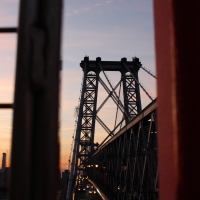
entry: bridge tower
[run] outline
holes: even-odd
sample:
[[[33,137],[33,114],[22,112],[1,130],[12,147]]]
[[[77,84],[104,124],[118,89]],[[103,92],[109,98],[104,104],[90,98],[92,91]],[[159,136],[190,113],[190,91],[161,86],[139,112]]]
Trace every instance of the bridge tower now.
[[[138,114],[141,110],[141,102],[138,77],[138,72],[141,66],[139,59],[135,57],[132,61],[127,61],[127,58],[122,58],[121,61],[101,61],[101,57],[97,57],[96,60],[91,61],[88,57],[84,57],[84,61],[81,61],[80,66],[83,71],[83,79],[81,95],[80,99],[80,103],[78,111],[78,116],[76,128],[76,137],[75,135],[73,154],[71,165],[71,169],[69,181],[68,191],[71,190],[72,184],[78,165],[84,167],[87,159],[89,159],[96,149],[98,149],[98,144],[94,144],[95,129],[95,125],[96,121],[103,127],[108,134],[108,136],[106,139],[113,136],[116,128],[119,128],[122,123],[126,124]],[[101,108],[106,102],[108,98],[112,98],[116,105],[118,109],[122,111],[123,116],[122,120],[117,124],[116,124],[114,129],[110,130],[106,124],[97,116],[98,112]],[[116,86],[113,86],[105,73],[107,71],[117,71],[121,72],[121,78],[119,82]],[[108,96],[100,106],[101,107],[97,108],[98,91],[98,87],[99,83],[101,84],[108,94]],[[121,84],[123,88],[123,101],[122,103],[118,95],[115,90]],[[104,75],[108,83],[107,85],[100,77],[100,71]]]
[[[97,109],[98,87],[99,83],[103,84],[102,85],[113,99],[124,114],[124,120],[128,123],[135,115],[141,111],[141,103],[139,86],[138,81],[138,71],[141,65],[138,58],[134,58],[132,62],[127,62],[127,58],[122,58],[120,62],[106,61],[101,61],[100,57],[96,58],[96,61],[90,61],[89,57],[85,57],[83,61],[80,64],[80,68],[81,67],[84,73],[80,103],[78,119],[76,135],[79,143],[77,156],[80,160],[80,165],[84,165],[84,161],[88,159],[94,152],[95,149],[98,148],[97,144],[94,144],[95,126],[95,122],[98,121],[111,136],[113,131],[110,131],[106,125],[97,115],[98,110]],[[106,78],[107,78],[105,71],[121,71],[121,81],[123,85],[123,96],[124,102],[120,102],[120,100],[109,80],[107,79],[110,86],[113,90],[109,90],[107,85],[102,80],[99,75],[100,72],[103,72]]]

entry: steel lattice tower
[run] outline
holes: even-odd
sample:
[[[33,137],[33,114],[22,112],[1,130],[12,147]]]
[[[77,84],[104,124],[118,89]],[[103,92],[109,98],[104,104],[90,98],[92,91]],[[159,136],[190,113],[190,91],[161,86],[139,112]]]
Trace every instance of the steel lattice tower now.
[[[139,86],[138,81],[138,72],[141,65],[138,58],[134,58],[132,62],[127,62],[126,58],[122,58],[120,62],[112,61],[101,61],[101,58],[99,57],[94,61],[90,61],[89,57],[85,57],[83,61],[80,63],[81,69],[82,67],[84,73],[80,103],[78,121],[76,135],[76,139],[78,140],[77,151],[77,159],[80,158],[80,164],[84,165],[84,161],[88,159],[92,154],[97,147],[94,143],[95,126],[95,122],[98,121],[103,128],[107,131],[109,135],[112,135],[112,131],[110,131],[106,124],[97,116],[97,105],[98,89],[98,85],[100,82],[109,95],[122,111],[124,115],[124,119],[127,123],[133,118],[141,111],[141,103]],[[108,81],[112,89],[110,91],[108,87],[99,76],[100,71],[101,72],[105,73],[105,71],[121,71],[121,81],[123,85],[123,95],[124,103],[120,102],[115,90],[108,80]]]
[[[121,127],[123,123],[127,124],[130,120],[134,118],[141,110],[141,103],[139,85],[138,76],[138,72],[141,66],[139,59],[135,57],[132,61],[127,61],[127,58],[122,58],[121,61],[101,61],[100,57],[96,58],[96,60],[92,61],[89,60],[89,57],[84,57],[84,61],[81,61],[80,66],[83,71],[83,80],[79,107],[78,112],[78,117],[76,127],[76,133],[74,143],[73,155],[71,164],[71,168],[69,180],[68,191],[67,198],[70,198],[73,183],[75,178],[78,165],[84,167],[85,167],[87,161],[101,144],[114,135],[117,128]],[[122,120],[116,124],[113,130],[110,130],[106,124],[97,115],[100,109],[101,109],[108,99],[108,98],[112,98],[117,107],[121,112],[123,116]],[[108,134],[108,135],[100,145],[94,144],[95,126],[96,121],[101,125]],[[112,85],[105,72],[108,71],[117,71],[121,72],[121,78],[119,82],[116,86],[112,86]],[[108,94],[108,96],[100,106],[101,107],[97,108],[98,88],[99,82]],[[119,95],[117,95],[115,90],[119,85],[123,87],[123,102],[121,102]],[[103,81],[99,75],[101,71],[107,80],[108,84]]]

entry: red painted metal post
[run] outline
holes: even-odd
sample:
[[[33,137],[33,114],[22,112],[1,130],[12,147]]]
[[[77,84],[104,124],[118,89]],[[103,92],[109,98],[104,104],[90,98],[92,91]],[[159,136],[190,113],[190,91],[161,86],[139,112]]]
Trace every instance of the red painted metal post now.
[[[158,116],[159,150],[159,200],[177,200],[200,199],[200,194],[199,190],[200,182],[200,172],[199,168],[200,160],[200,129],[199,125],[200,115],[200,94],[199,90],[200,84],[200,29],[200,1],[196,0],[192,1],[182,0],[154,0],[155,31],[157,72],[158,80]]]

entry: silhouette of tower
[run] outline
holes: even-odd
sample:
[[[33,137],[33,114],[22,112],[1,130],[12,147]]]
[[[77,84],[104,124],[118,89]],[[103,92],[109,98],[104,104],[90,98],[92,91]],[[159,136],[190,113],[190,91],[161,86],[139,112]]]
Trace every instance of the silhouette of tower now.
[[[84,165],[84,161],[88,159],[94,152],[98,147],[94,142],[94,138],[95,126],[96,120],[101,125],[110,137],[114,132],[116,130],[109,130],[108,126],[98,117],[97,112],[98,112],[97,107],[98,85],[100,83],[108,94],[110,96],[107,98],[112,98],[115,103],[124,115],[123,120],[115,127],[119,127],[122,122],[128,123],[132,119],[142,110],[141,105],[140,92],[139,87],[138,74],[141,64],[138,58],[134,57],[132,61],[127,61],[127,58],[122,58],[121,61],[101,61],[100,57],[96,58],[96,60],[92,61],[89,60],[89,57],[84,57],[84,61],[81,61],[80,66],[84,73],[83,77],[82,90],[80,102],[78,120],[77,124],[76,139],[78,140],[76,160],[75,162],[78,163],[78,159],[80,159],[80,163]],[[113,86],[105,73],[107,71],[117,71],[121,72],[121,79],[119,84],[122,84],[123,92],[123,101],[122,103],[118,95],[115,90],[117,86]],[[107,80],[108,84],[107,85],[99,75],[101,71]]]
[[[81,61],[80,66],[83,71],[83,78],[78,117],[76,128],[76,134],[74,144],[73,154],[67,194],[67,199],[70,198],[73,185],[73,181],[76,174],[77,169],[78,165],[84,168],[86,167],[86,162],[92,155],[101,145],[94,144],[95,125],[96,121],[101,125],[108,134],[107,138],[102,142],[105,142],[108,138],[113,136],[118,128],[122,126],[123,123],[127,124],[131,120],[142,110],[141,105],[140,91],[139,89],[138,72],[141,66],[139,59],[135,57],[132,61],[127,61],[127,58],[122,58],[121,61],[101,61],[101,57],[97,57],[95,61],[90,61],[88,57],[84,57],[84,61]],[[118,123],[116,123],[114,129],[110,130],[108,126],[102,120],[97,114],[100,109],[101,109],[108,99],[108,98],[112,98],[118,109],[122,112],[123,116],[122,120]],[[115,86],[112,85],[105,72],[107,71],[117,71],[121,72],[121,77],[119,83]],[[103,102],[97,110],[98,83],[100,83],[105,90],[107,92],[108,96]],[[121,84],[123,89],[123,103],[119,96],[115,91],[118,86],[121,87]],[[100,76],[100,72],[103,74],[108,83],[108,86]]]
[[[2,169],[1,169],[3,173],[5,171],[6,167],[6,153],[2,153]]]

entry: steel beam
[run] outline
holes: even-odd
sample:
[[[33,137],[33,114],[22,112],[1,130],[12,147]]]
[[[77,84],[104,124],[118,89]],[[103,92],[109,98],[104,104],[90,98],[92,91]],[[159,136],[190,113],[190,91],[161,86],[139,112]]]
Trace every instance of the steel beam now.
[[[86,167],[91,166],[86,169],[90,179],[92,179],[105,194],[109,199],[124,200],[130,199],[133,200],[158,200],[158,185],[157,176],[158,172],[157,155],[157,139],[156,116],[156,103],[155,101],[145,109],[134,119],[105,144],[95,152],[89,160],[88,158]]]
[[[100,63],[104,71],[120,71],[125,69],[125,68],[122,63],[121,61],[101,61]],[[93,60],[92,62],[92,60],[88,62],[87,67],[90,71],[92,71],[96,69],[101,69],[100,66],[98,66],[96,61]],[[129,69],[135,69],[139,70],[140,67],[136,65],[133,61],[126,61],[126,64]],[[83,70],[84,68],[84,61],[85,60],[81,61],[80,66]],[[99,59],[101,59],[100,57]]]
[[[156,54],[158,84],[158,119],[159,141],[159,193],[159,200],[177,200],[200,199],[199,186],[199,182],[200,172],[199,168],[200,158],[200,137],[199,130],[200,108],[200,96],[199,89],[200,81],[199,77],[200,49],[200,41],[199,37],[200,33],[200,0],[189,1],[183,0],[155,0],[154,3]]]
[[[0,29],[0,33],[17,33],[18,29],[15,27],[1,27]]]
[[[13,108],[13,104],[3,103],[0,104],[0,109],[12,109]]]

